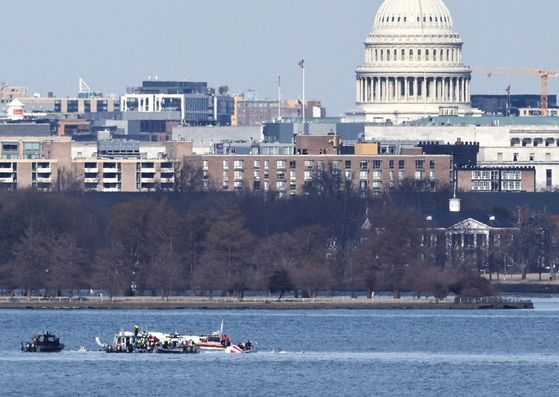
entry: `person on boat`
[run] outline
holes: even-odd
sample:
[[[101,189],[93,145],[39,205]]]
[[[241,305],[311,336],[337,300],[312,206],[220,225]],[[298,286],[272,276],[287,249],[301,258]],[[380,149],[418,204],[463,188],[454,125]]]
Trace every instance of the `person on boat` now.
[[[245,344],[245,350],[252,350],[252,344],[250,340],[248,340]]]
[[[136,324],[134,326],[134,336],[137,337],[139,332],[139,326],[140,325]]]

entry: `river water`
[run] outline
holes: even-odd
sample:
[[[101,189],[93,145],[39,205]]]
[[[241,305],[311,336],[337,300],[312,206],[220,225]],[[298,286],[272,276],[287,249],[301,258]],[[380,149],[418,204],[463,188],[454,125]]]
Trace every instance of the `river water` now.
[[[371,311],[331,310],[319,311],[203,311],[187,310],[165,311],[64,311],[10,310],[0,311],[0,395],[7,396],[361,396],[558,396],[556,389],[559,372],[559,299],[535,299],[536,309],[531,311]],[[96,351],[95,336],[108,343],[119,329],[131,330],[135,323],[152,330],[186,333],[204,333],[218,329],[223,319],[227,333],[239,342],[251,339],[260,351],[254,355],[227,355],[223,353],[205,353],[181,356],[108,354]],[[56,332],[67,346],[60,354],[27,354],[19,351],[20,342],[46,329]],[[282,353],[272,353],[273,348],[280,348]],[[82,345],[88,352],[77,352]]]

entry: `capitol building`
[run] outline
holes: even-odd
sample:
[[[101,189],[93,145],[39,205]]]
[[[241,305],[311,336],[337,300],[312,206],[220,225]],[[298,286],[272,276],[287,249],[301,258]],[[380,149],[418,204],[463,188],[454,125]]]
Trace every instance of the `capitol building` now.
[[[379,123],[390,122],[398,124],[427,117],[444,116],[481,116],[481,111],[471,108],[471,69],[463,64],[462,57],[463,42],[460,36],[454,29],[452,17],[449,10],[442,0],[385,0],[378,11],[375,18],[373,31],[369,34],[365,42],[365,63],[356,69],[356,107],[348,112],[347,120],[371,123]]]

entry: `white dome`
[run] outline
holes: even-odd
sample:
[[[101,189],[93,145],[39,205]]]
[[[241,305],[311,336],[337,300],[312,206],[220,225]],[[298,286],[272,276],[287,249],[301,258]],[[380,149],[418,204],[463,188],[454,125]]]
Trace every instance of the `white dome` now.
[[[449,10],[442,0],[385,0],[379,9],[375,18],[374,28],[374,32],[397,29],[446,30],[453,31],[453,20]]]
[[[462,61],[462,41],[459,34],[454,31],[452,15],[442,0],[384,0],[375,17],[374,29],[368,36],[365,42],[365,62],[356,69],[356,108],[350,113],[370,122],[376,122],[390,120],[396,123],[404,122],[429,116],[448,115],[465,115],[476,114],[477,110],[471,108],[471,71]]]

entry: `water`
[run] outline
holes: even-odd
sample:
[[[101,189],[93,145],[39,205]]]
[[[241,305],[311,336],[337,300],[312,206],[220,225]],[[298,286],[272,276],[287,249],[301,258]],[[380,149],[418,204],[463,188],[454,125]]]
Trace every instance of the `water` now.
[[[559,346],[557,342],[557,330],[559,326],[559,299],[536,299],[536,311],[311,311],[199,311],[187,310],[163,311],[0,311],[0,395],[49,396],[155,396],[315,396],[557,396],[555,377],[559,372]],[[135,322],[154,330],[202,333],[218,329],[223,318],[226,330],[237,342],[251,340],[257,343],[258,353],[247,355],[229,355],[218,353],[178,356],[156,355],[121,355],[98,352],[94,340],[97,335],[107,343],[120,328],[131,329]],[[66,350],[59,354],[24,354],[19,351],[19,342],[46,328],[57,333],[66,345]],[[90,351],[84,353],[76,351],[82,346]],[[271,353],[278,346],[283,353]]]

